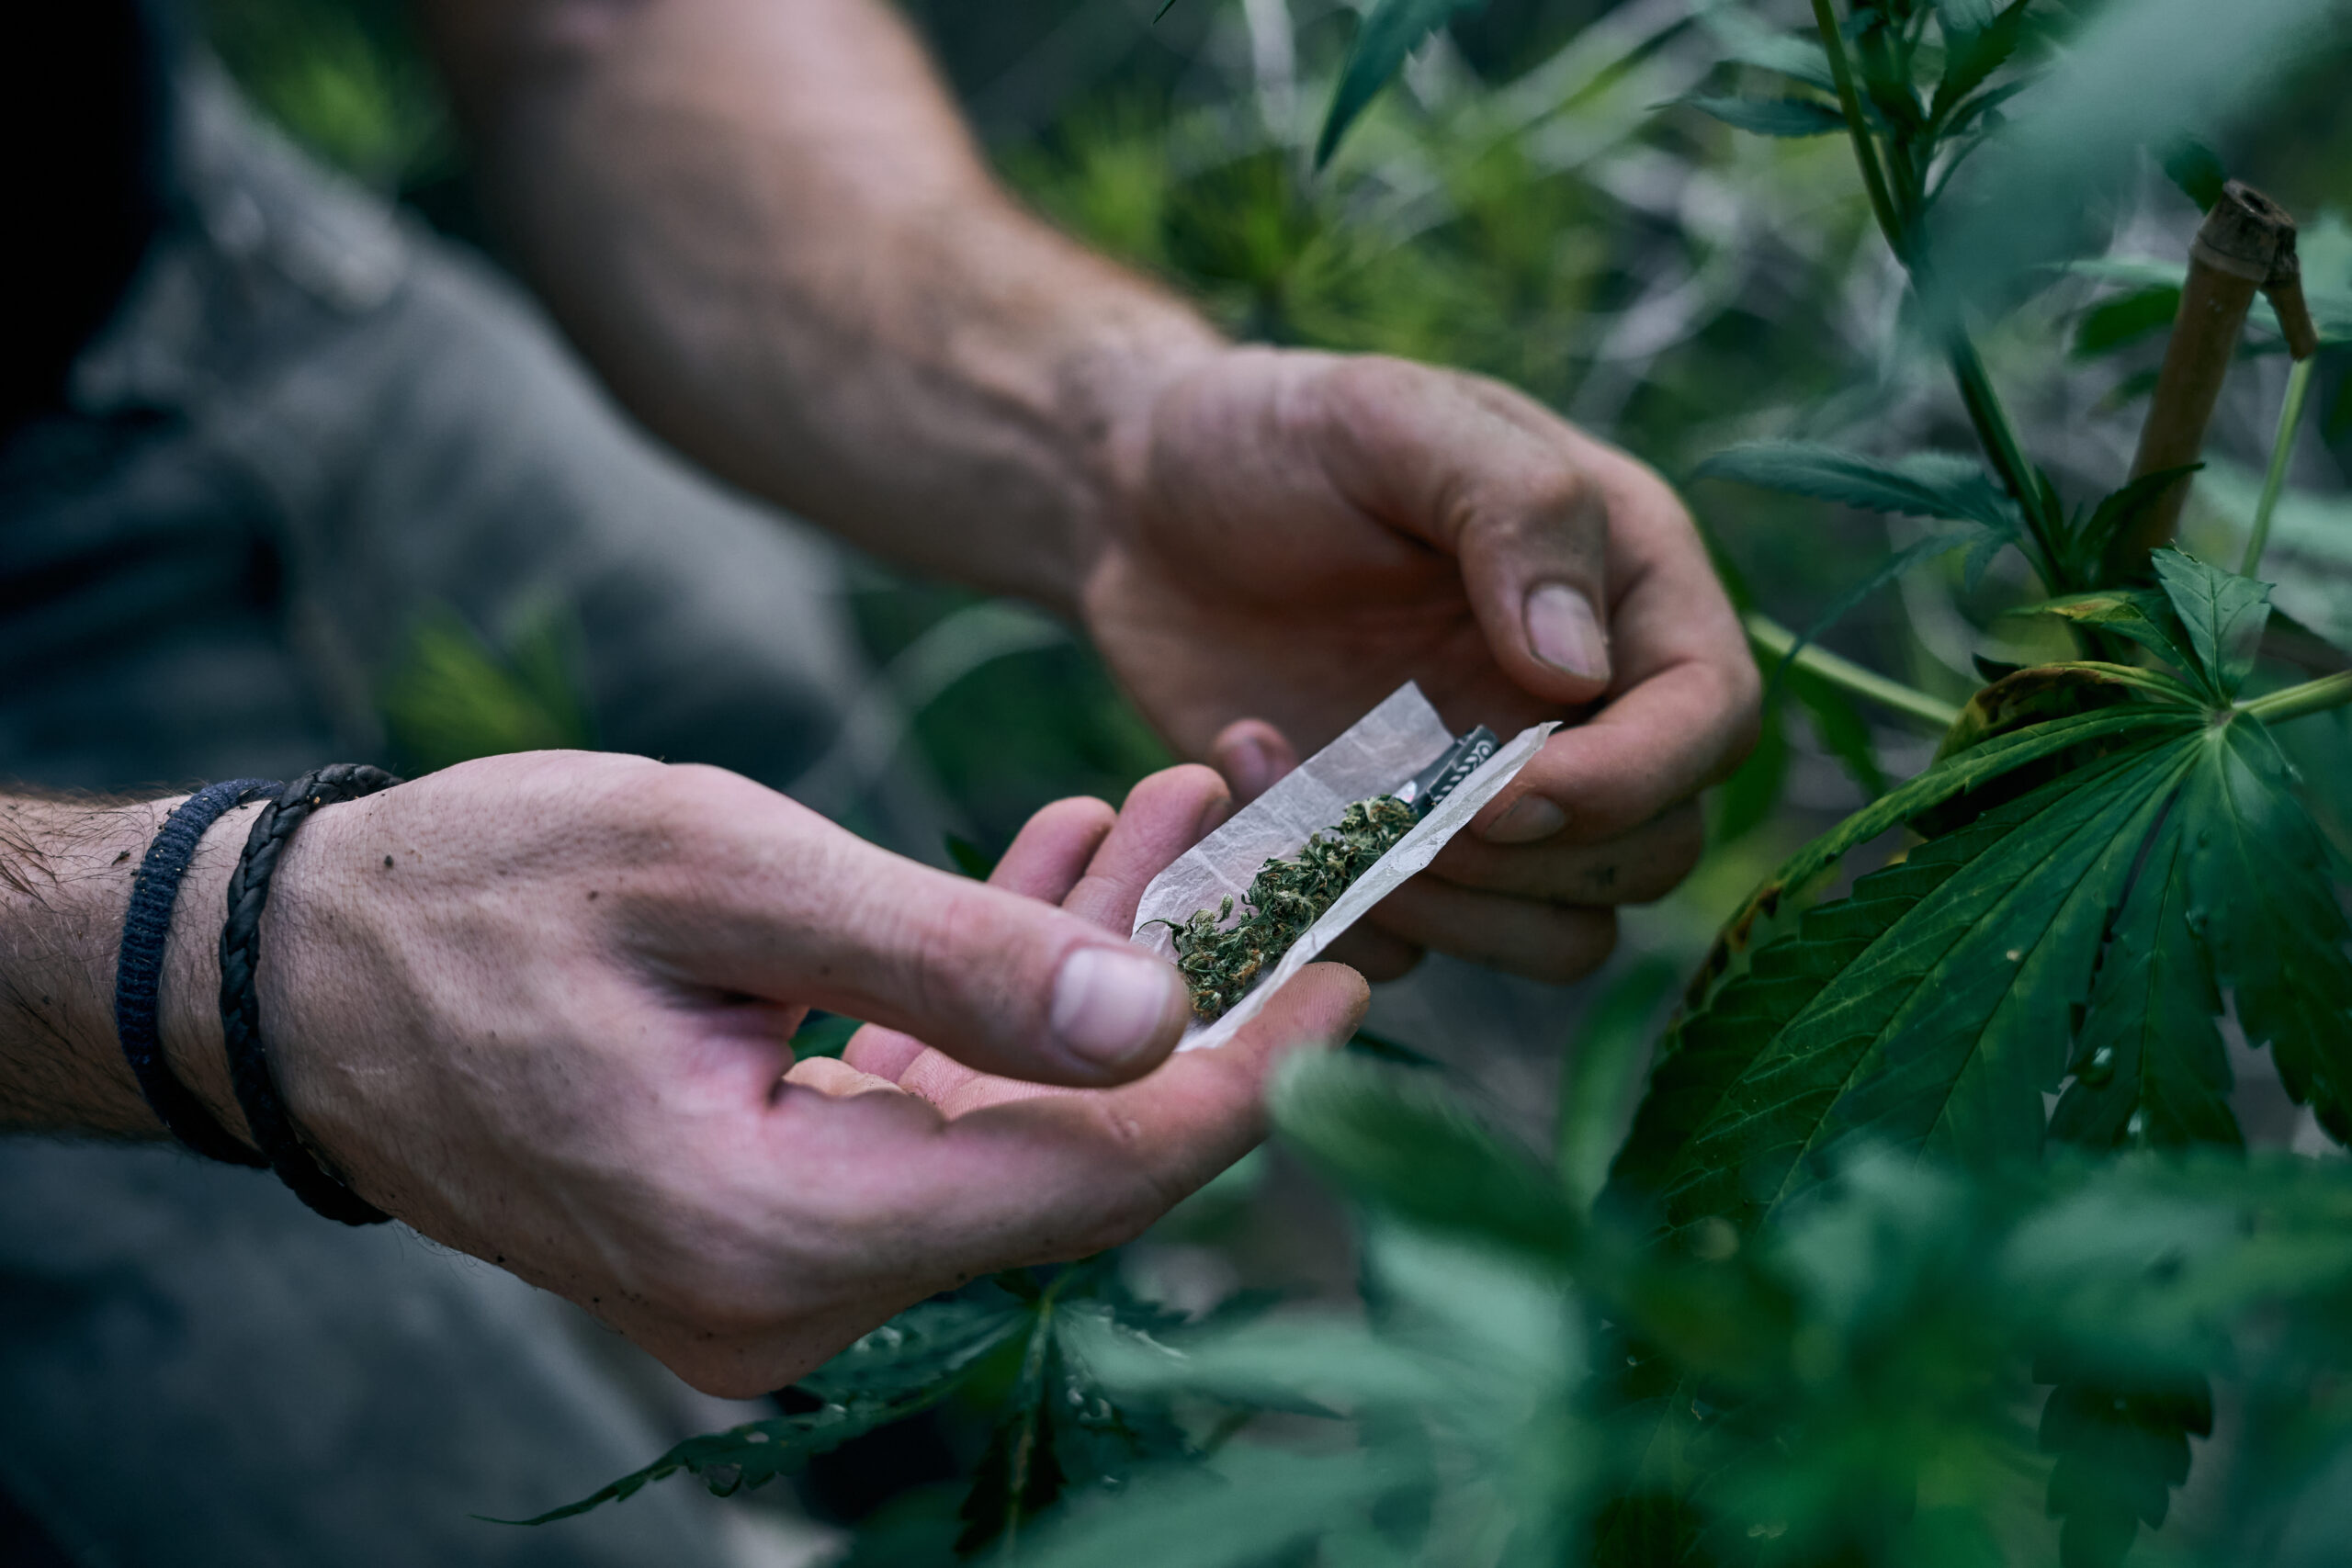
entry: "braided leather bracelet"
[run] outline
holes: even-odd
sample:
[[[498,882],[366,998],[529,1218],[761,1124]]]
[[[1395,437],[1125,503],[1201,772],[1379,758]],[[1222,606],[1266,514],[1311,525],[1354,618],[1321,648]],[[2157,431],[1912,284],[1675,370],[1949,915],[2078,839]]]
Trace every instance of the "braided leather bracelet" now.
[[[390,1217],[364,1201],[300,1139],[286,1109],[262,1042],[256,977],[261,919],[268,899],[271,877],[292,834],[317,807],[366,795],[403,782],[387,772],[360,764],[334,764],[305,775],[286,787],[256,818],[228,891],[228,916],[220,940],[220,1012],[232,1087],[256,1144],[277,1176],[319,1214],[353,1225],[384,1223]]]
[[[284,789],[280,781],[247,779],[213,784],[197,792],[170,812],[136,871],[119,948],[114,1012],[120,1046],[147,1103],[168,1132],[192,1151],[220,1162],[259,1168],[266,1163],[227,1132],[175,1074],[162,1052],[158,1026],[158,998],[169,928],[183,880],[203,835],[224,812]]]

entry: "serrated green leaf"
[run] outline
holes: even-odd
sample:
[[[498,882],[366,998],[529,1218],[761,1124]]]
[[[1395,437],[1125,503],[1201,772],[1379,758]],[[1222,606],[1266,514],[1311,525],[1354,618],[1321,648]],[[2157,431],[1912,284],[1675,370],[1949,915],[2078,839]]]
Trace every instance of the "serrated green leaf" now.
[[[1944,64],[1928,113],[1929,123],[1939,125],[2014,54],[2022,38],[2030,0],[2017,0],[1996,14],[1984,0],[1972,0],[1967,9],[1982,20],[1965,19],[1954,14],[1955,6],[1943,9],[1947,39]]]
[[[2184,673],[2195,677],[2199,667],[2188,635],[2168,597],[2154,590],[2109,589],[2060,596],[2010,612],[2022,618],[2048,616],[2080,626],[2094,626],[2122,637],[2149,649]]]
[[[847,1407],[831,1405],[815,1412],[756,1422],[681,1441],[650,1465],[605,1484],[583,1498],[525,1520],[489,1519],[485,1522],[536,1526],[582,1514],[606,1503],[628,1498],[646,1485],[684,1471],[702,1478],[710,1490],[721,1495],[765,1483],[789,1467],[934,1402],[949,1391],[910,1403]]]
[[[2075,1076],[2051,1117],[2050,1133],[2054,1139],[2098,1149],[2130,1145],[2243,1145],[2243,1136],[2227,1102],[2233,1077],[2215,1016],[2221,1008],[2208,962],[2188,919],[2183,827],[2194,811],[2173,812],[2168,799],[2137,859],[2120,908],[2112,915],[2072,1066]]]
[[[1681,106],[1696,109],[1739,130],[1776,138],[1803,138],[1843,132],[1846,124],[1837,107],[1819,100],[1796,97],[1756,98],[1707,95],[1690,95],[1674,101]]]
[[[2272,737],[2259,723],[2242,716],[2200,736],[2201,753],[2183,792],[2188,914],[2212,957],[2215,979],[2233,998],[2237,1019],[2251,1044],[2269,1044],[2281,1081],[2297,1102],[2312,1105],[2323,1124],[2338,1141],[2352,1141],[2352,958],[2346,953],[2352,932],[2330,874],[2335,861],[2324,840],[2291,788],[2290,771]]]
[[[1357,1057],[1300,1054],[1285,1065],[1268,1100],[1281,1134],[1344,1190],[1405,1219],[1449,1227],[1544,1259],[1559,1260],[1579,1227],[1577,1212],[1555,1179],[1521,1151],[1470,1117],[1459,1103],[1419,1075],[1404,1074]]]
[[[2069,1380],[2057,1383],[2045,1405],[2038,1439],[2043,1451],[2056,1456],[2047,1491],[2049,1515],[2062,1519],[2061,1568],[2120,1568],[2141,1525],[2159,1529],[2167,1516],[2170,1492],[2186,1482],[2190,1467],[2189,1435],[2211,1435],[2211,1394],[2202,1377],[2171,1387],[2119,1386],[2104,1381]]]
[[[1975,461],[1946,454],[1918,453],[1883,461],[1810,443],[1772,441],[1744,444],[1708,457],[1694,469],[1694,477],[1716,478],[1829,500],[1858,508],[1898,514],[1970,522],[2013,533],[2020,526],[2016,507]]]
[[[2216,982],[2231,987],[2250,1039],[2278,1041],[2281,1078],[2336,1129],[2346,1122],[2342,1087],[2352,1079],[2352,938],[2317,830],[2288,789],[2286,770],[2263,726],[2245,714],[2216,726],[2191,709],[2148,707],[2133,749],[2078,765],[1858,882],[1850,897],[1815,909],[1691,1014],[1669,1041],[1613,1180],[1626,1203],[1657,1205],[1670,1231],[1720,1217],[1749,1229],[1820,1179],[1823,1155],[1861,1139],[1982,1164],[2030,1153],[2041,1140],[2041,1101],[2070,1059],[2075,1077],[2051,1131],[2074,1142],[2236,1143]],[[2021,731],[2026,736],[2118,716],[2111,711]]]
[[[974,1472],[972,1484],[957,1515],[963,1528],[955,1544],[957,1554],[968,1556],[992,1542],[1003,1541],[1006,1555],[1012,1555],[1021,1527],[1057,1501],[1067,1479],[1058,1463],[1056,1440],[1061,1383],[1055,1344],[1056,1292],[1042,1292],[1035,1312],[1023,1314],[1027,1335],[1015,1383]]]
[[[857,1340],[796,1385],[822,1401],[839,1404],[901,1397],[961,1374],[1023,1331],[1035,1316],[1034,1305],[990,1286],[979,1286],[972,1295],[916,1304]]]
[[[627,1498],[651,1483],[684,1471],[703,1478],[712,1490],[722,1494],[763,1484],[786,1469],[869,1431],[927,1408],[953,1393],[980,1362],[1035,1320],[1033,1306],[996,1292],[983,1291],[977,1299],[921,1303],[864,1337],[796,1386],[824,1402],[819,1410],[752,1423],[681,1441],[651,1464],[601,1487],[584,1498],[529,1519],[500,1522],[537,1525],[583,1513],[605,1503]]]
[[[1687,1021],[1670,1041],[1614,1177],[1634,1199],[1658,1201],[1670,1229],[1721,1216],[1746,1229],[1819,1179],[1819,1157],[1842,1142],[1865,1140],[1986,1163],[2039,1148],[2042,1096],[2062,1076],[2071,1007],[2086,990],[2108,911],[2130,874],[2143,825],[2186,763],[2178,724],[2170,737],[2070,772],[1858,882],[1850,897],[1810,911],[1793,932],[1758,951],[1752,967]]]
[[[2223,702],[2233,700],[2253,667],[2268,614],[2268,585],[2214,568],[2175,548],[2156,551],[2152,563],[2164,592],[2185,628],[2196,662],[2194,670]]]
[[[2136,734],[2175,733],[2196,722],[2190,716],[2149,705],[2135,705],[2051,720],[1986,740],[1937,763],[1823,835],[1786,863],[1753,894],[1725,925],[1700,986],[1720,976],[1734,952],[1742,949],[1755,922],[1772,914],[1785,897],[1801,896],[1847,852],[1926,811],[1984,787],[2015,770],[2076,748],[2112,744]]]
[[[1325,165],[1350,127],[1401,69],[1409,54],[1456,12],[1484,0],[1377,0],[1363,19],[1334,90],[1315,150],[1315,164],[1318,169]]]

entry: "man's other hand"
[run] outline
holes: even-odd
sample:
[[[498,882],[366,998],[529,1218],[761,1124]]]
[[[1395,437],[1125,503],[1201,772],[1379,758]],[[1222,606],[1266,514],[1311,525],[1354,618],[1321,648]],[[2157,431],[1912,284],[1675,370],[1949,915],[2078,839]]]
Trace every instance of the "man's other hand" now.
[[[1483,721],[1505,734],[1544,716],[1574,718],[1425,874],[1387,899],[1342,951],[1374,977],[1401,971],[1430,946],[1549,980],[1575,978],[1600,964],[1614,940],[1614,905],[1659,897],[1690,872],[1702,847],[1696,793],[1736,766],[1756,734],[1758,672],[1687,512],[1656,473],[1498,382],[1391,359],[1240,347],[1209,353],[1164,386],[1118,441],[1125,501],[1082,583],[1086,623],[1141,709],[1184,751],[1214,759],[1246,801],[1411,677],[1457,730]]]
[[[989,886],[922,867],[867,845],[779,795],[726,773],[607,756],[546,752],[475,761],[318,815],[294,841],[275,885],[261,965],[265,1029],[294,1117],[362,1194],[425,1234],[575,1299],[705,1391],[745,1396],[786,1384],[897,1310],[989,1269],[1085,1255],[1132,1236],[1259,1137],[1263,1075],[1286,1047],[1346,1038],[1363,1007],[1362,981],[1337,964],[1312,967],[1232,1044],[1165,1061],[1187,1017],[1178,975],[1125,940],[1144,885],[1228,807],[1226,788],[1207,768],[1178,768],[1138,785],[1122,814],[1091,800],[1049,807],[1021,835]],[[789,1041],[809,1005],[872,1021],[841,1062],[794,1064]]]

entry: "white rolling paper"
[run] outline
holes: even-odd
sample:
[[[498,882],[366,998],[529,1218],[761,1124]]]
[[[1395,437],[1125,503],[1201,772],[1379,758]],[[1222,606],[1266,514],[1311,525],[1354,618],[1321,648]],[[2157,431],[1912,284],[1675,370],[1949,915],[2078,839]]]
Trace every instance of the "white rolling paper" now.
[[[1452,746],[1454,738],[1414,682],[1408,682],[1352,727],[1162,871],[1144,892],[1132,941],[1166,957],[1175,956],[1170,931],[1159,920],[1181,923],[1201,909],[1216,909],[1227,897],[1235,898],[1237,920],[1243,894],[1266,859],[1295,854],[1313,833],[1335,828],[1347,805],[1399,789]],[[1213,1024],[1193,1020],[1179,1050],[1216,1047],[1244,1025],[1281,987],[1395,887],[1427,866],[1439,852],[1533,756],[1558,724],[1547,721],[1520,732],[1445,797],[1303,934],[1271,972]]]

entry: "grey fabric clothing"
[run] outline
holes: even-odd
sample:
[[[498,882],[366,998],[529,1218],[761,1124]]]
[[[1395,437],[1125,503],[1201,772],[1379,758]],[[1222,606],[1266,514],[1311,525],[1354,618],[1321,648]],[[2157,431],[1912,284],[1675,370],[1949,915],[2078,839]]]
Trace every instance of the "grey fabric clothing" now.
[[[445,604],[494,636],[551,602],[572,609],[584,633],[586,693],[605,746],[723,764],[782,785],[826,750],[859,675],[831,552],[800,528],[702,479],[626,423],[526,300],[491,270],[328,178],[254,124],[216,77],[188,95],[176,153],[187,213],[151,253],[121,310],[74,369],[72,411],[23,428],[0,451],[0,776],[103,790],[379,759],[373,691],[423,611]],[[682,1481],[579,1521],[527,1531],[472,1520],[544,1510],[644,1462],[697,1422],[624,1392],[684,1386],[560,1303],[392,1226],[356,1232],[317,1220],[265,1174],[208,1166],[174,1151],[0,1138],[0,1486],[80,1563],[115,1568],[689,1564],[743,1560],[725,1506]]]
[[[581,1345],[568,1308],[492,1268],[435,1247],[398,1225],[353,1229],[322,1223],[266,1176],[153,1150],[13,1140],[0,1141],[0,1483],[75,1562],[88,1565],[218,1564],[224,1568],[416,1568],[483,1564],[508,1568],[744,1563],[714,1500],[685,1481],[583,1518],[527,1530],[471,1517],[529,1517],[646,1462],[679,1436]]]
[[[571,607],[587,630],[586,690],[607,747],[718,763],[782,784],[820,752],[857,678],[832,556],[801,528],[717,489],[625,422],[526,300],[486,266],[413,230],[380,204],[339,187],[252,123],[218,84],[188,95],[183,156],[190,215],[153,250],[122,310],[74,369],[72,414],[29,424],[0,451],[0,775],[100,789],[252,771],[288,774],[324,760],[374,760],[383,748],[373,694],[424,608],[445,603],[495,637],[549,603]]]

